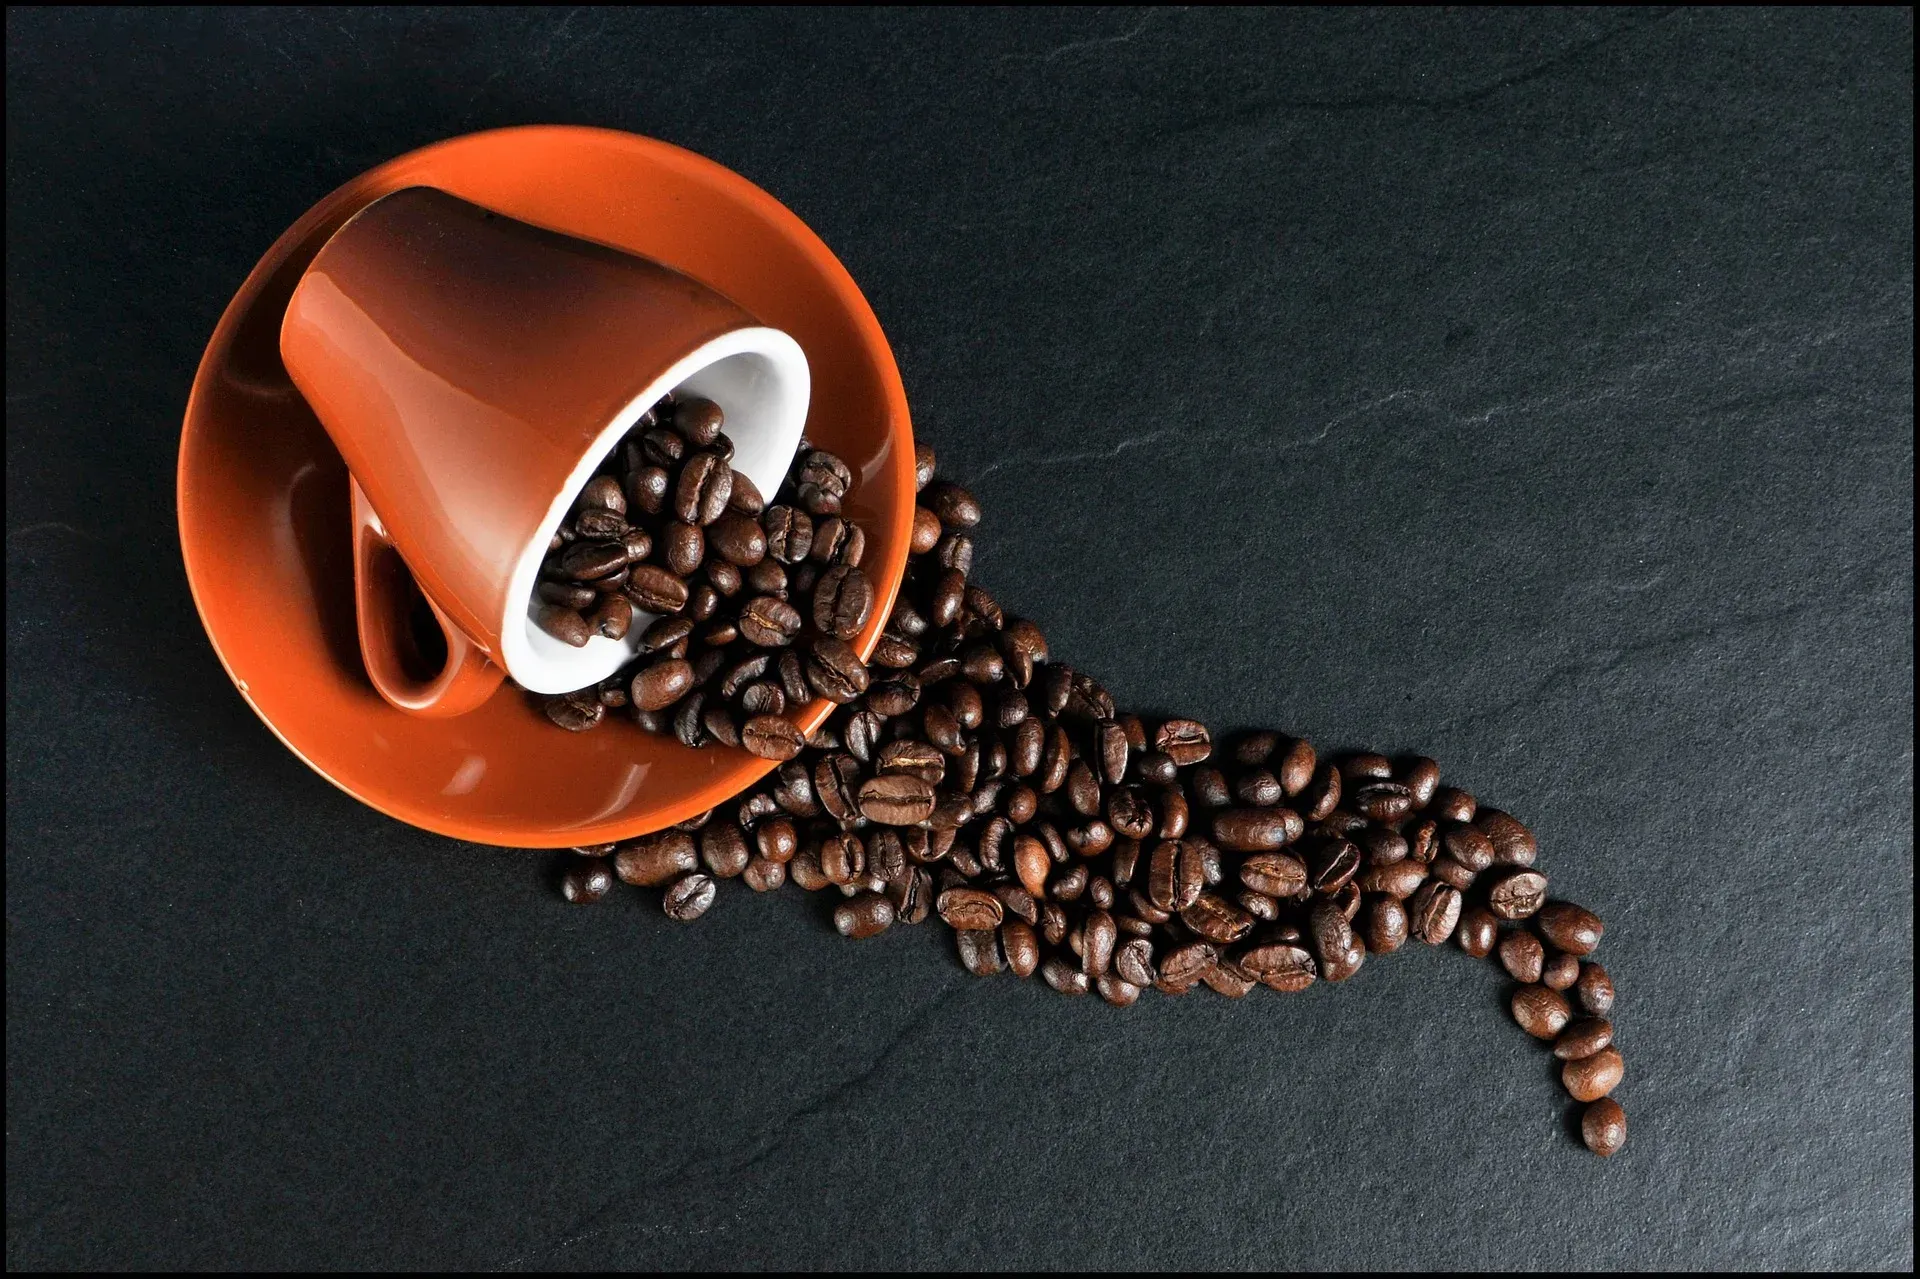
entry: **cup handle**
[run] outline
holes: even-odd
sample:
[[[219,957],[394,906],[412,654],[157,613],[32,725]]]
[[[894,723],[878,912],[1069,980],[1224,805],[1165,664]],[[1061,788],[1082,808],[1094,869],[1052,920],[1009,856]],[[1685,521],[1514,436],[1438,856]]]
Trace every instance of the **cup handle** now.
[[[488,700],[506,674],[427,597],[426,602],[445,637],[447,659],[440,672],[426,679],[408,671],[404,656],[411,646],[409,608],[416,584],[357,480],[350,478],[356,610],[360,651],[373,686],[387,702],[404,711],[432,719],[466,714]]]

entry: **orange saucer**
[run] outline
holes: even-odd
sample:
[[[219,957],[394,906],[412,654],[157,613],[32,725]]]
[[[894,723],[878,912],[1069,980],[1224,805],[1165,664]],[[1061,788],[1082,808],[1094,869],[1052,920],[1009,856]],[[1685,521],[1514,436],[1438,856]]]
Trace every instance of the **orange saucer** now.
[[[327,236],[372,199],[409,185],[431,185],[522,220],[645,255],[707,283],[799,341],[811,365],[814,386],[807,435],[845,459],[860,477],[847,511],[868,531],[868,569],[877,588],[876,621],[890,612],[908,552],[914,493],[912,436],[904,392],[889,346],[868,304],[838,260],[793,213],[736,173],[671,145],[614,131],[538,125],[469,135],[407,154],[353,179],[314,206],[263,257],[227,307],[202,358],[187,407],[179,463],[178,519],[188,579],[207,634],[238,689],[274,733],[315,770],[354,797],[402,821],[462,840],[521,847],[555,847],[628,838],[685,819],[737,795],[772,767],[736,749],[688,750],[675,741],[643,733],[614,712],[598,730],[576,736],[552,727],[529,696],[508,685],[475,712],[450,719],[424,719],[395,710],[369,684],[357,647],[345,465],[280,364],[277,331],[293,287]],[[810,732],[831,709],[820,701],[799,722]],[[877,624],[860,637],[863,657],[877,640]]]

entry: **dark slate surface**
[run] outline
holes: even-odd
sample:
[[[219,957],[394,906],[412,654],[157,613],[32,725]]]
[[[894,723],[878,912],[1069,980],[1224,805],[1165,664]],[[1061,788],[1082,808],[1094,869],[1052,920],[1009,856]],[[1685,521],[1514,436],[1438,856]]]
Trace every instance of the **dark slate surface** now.
[[[136,13],[7,14],[7,1263],[17,1267],[1912,1266],[1912,24],[1900,9],[1856,12]],[[551,895],[540,857],[446,843],[359,807],[280,749],[225,681],[190,608],[171,520],[178,421],[201,344],[256,255],[326,189],[399,151],[471,129],[541,120],[621,126],[711,154],[788,202],[844,258],[893,337],[922,433],[990,508],[981,576],[1128,703],[1438,756],[1455,780],[1536,824],[1557,886],[1607,916],[1633,1140],[1607,1164],[1578,1149],[1544,1057],[1503,1017],[1496,974],[1452,951],[1409,953],[1303,997],[1148,999],[1130,1013],[962,973],[934,927],[856,945],[831,935],[817,900],[729,891],[699,927],[673,926],[636,894],[581,912]]]

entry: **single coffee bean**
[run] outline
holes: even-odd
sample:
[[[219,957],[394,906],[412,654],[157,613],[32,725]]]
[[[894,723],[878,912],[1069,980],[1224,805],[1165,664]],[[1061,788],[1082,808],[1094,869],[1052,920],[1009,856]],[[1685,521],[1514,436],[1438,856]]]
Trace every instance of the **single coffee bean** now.
[[[573,647],[584,647],[593,633],[593,628],[577,609],[556,605],[548,605],[538,612],[538,623],[542,630]]]
[[[787,865],[755,855],[749,861],[741,877],[743,883],[752,891],[761,893],[775,891],[783,885],[787,876]]]
[[[560,881],[563,898],[568,902],[576,904],[590,904],[601,900],[611,888],[614,877],[604,858],[588,857],[570,853],[563,868]]]
[[[1462,898],[1458,889],[1440,880],[1428,880],[1408,899],[1408,910],[1412,935],[1422,941],[1434,945],[1442,943],[1450,937],[1458,923],[1462,907]]]
[[[632,472],[627,481],[625,492],[630,512],[638,512],[657,517],[665,510],[671,483],[668,473],[661,465],[648,464]]]
[[[1356,811],[1370,820],[1383,823],[1397,822],[1412,812],[1415,806],[1411,789],[1401,783],[1385,780],[1377,780],[1360,785],[1353,791],[1349,801]]]
[[[1180,767],[1193,767],[1205,761],[1211,753],[1211,742],[1208,730],[1202,722],[1189,719],[1172,719],[1161,723],[1153,738],[1154,748],[1170,757]]]
[[[1455,937],[1463,951],[1475,958],[1482,958],[1491,953],[1498,938],[1498,917],[1485,907],[1476,904],[1463,907],[1455,932]]]
[[[1493,913],[1503,919],[1512,920],[1525,919],[1537,913],[1544,902],[1548,884],[1545,876],[1535,871],[1515,867],[1505,870],[1493,883],[1489,891],[1488,904]]]
[[[626,548],[618,541],[581,541],[567,547],[560,557],[559,570],[576,581],[587,581],[605,577],[627,566]]]
[[[1298,796],[1310,785],[1317,766],[1317,757],[1314,749],[1307,741],[1296,739],[1288,743],[1285,749],[1272,757],[1274,761],[1270,766],[1280,779],[1283,787],[1289,796]]]
[[[1281,852],[1256,854],[1247,858],[1239,867],[1239,879],[1250,889],[1279,898],[1290,898],[1303,895],[1307,890],[1307,866],[1297,856]]]
[[[745,870],[752,854],[745,834],[739,825],[731,821],[714,821],[703,828],[698,838],[701,861],[716,879],[735,879]]]
[[[876,892],[862,892],[837,906],[834,912],[835,929],[842,935],[857,940],[873,937],[886,930],[895,921],[895,910],[892,902],[883,894]]]
[[[666,569],[652,564],[642,564],[631,567],[629,579],[622,590],[638,608],[650,613],[659,614],[676,613],[687,607],[689,600],[689,588],[686,582]]]
[[[1225,808],[1234,802],[1224,774],[1218,768],[1202,767],[1192,772],[1189,782],[1193,799],[1196,803],[1209,808]]]
[[[689,619],[682,617],[662,617],[651,623],[643,633],[638,646],[639,655],[645,656],[663,653],[687,639],[694,627],[694,623]]]
[[[1562,1068],[1562,1083],[1573,1099],[1584,1102],[1592,1102],[1606,1096],[1618,1085],[1624,1074],[1624,1059],[1616,1049],[1608,1047],[1582,1059],[1567,1061]]]
[[[817,854],[822,871],[828,880],[836,885],[851,886],[865,877],[866,861],[864,842],[850,832],[841,832],[828,835],[821,840]]]
[[[634,611],[631,604],[625,597],[618,595],[607,595],[602,598],[598,606],[587,620],[589,625],[595,633],[610,639],[619,640],[626,636],[634,618]]]
[[[1070,995],[1085,995],[1092,985],[1085,974],[1062,958],[1055,957],[1046,960],[1041,967],[1042,976],[1050,986],[1060,993]]]
[[[739,730],[740,744],[758,758],[778,760],[794,759],[805,745],[805,738],[796,725],[779,714],[760,714],[748,719]]]
[[[689,588],[685,612],[688,617],[696,621],[705,621],[713,617],[718,610],[721,598],[711,583],[698,583]]]
[[[1019,920],[1008,920],[1001,925],[999,941],[1008,967],[1018,977],[1023,979],[1030,976],[1039,966],[1040,950],[1037,935],[1029,923]]]
[[[935,512],[946,527],[963,529],[975,527],[981,519],[981,508],[975,499],[964,489],[948,481],[936,480],[922,490],[921,503]]]
[[[1494,852],[1490,839],[1476,827],[1456,824],[1442,829],[1443,852],[1475,874],[1487,869],[1493,864]]]
[[[1499,810],[1482,808],[1474,815],[1473,824],[1487,835],[1494,849],[1495,860],[1501,864],[1526,867],[1533,864],[1537,855],[1537,841],[1532,832],[1515,818]]]
[[[671,830],[640,838],[614,855],[615,872],[624,883],[641,887],[661,887],[687,873],[695,871],[698,865],[698,856],[694,836],[687,832]]]
[[[761,647],[780,647],[791,643],[801,630],[803,623],[799,612],[784,600],[768,596],[757,596],[750,600],[741,611],[739,622],[740,633],[747,641]]]
[[[802,850],[788,865],[789,874],[795,883],[804,891],[812,892],[821,890],[831,885],[832,881],[826,876],[815,853]]]
[[[673,510],[677,519],[685,523],[701,526],[713,524],[726,510],[732,487],[732,468],[716,451],[704,450],[689,456],[682,469],[674,493]]]
[[[1406,860],[1408,853],[1408,845],[1404,836],[1389,828],[1368,825],[1350,836],[1363,852],[1368,868],[1382,866]]]
[[[1311,939],[1321,975],[1328,981],[1344,980],[1356,972],[1365,953],[1348,919],[1331,901],[1315,901],[1308,914],[1308,935]]]
[[[1251,914],[1228,900],[1210,892],[1200,892],[1192,903],[1179,912],[1182,922],[1195,933],[1221,945],[1226,945],[1238,941],[1252,929],[1256,920]]]
[[[672,705],[686,695],[695,684],[693,666],[685,660],[667,658],[658,660],[643,668],[634,676],[629,689],[631,704],[643,710],[660,710]]]
[[[1304,827],[1292,809],[1275,808],[1271,809],[1231,809],[1215,814],[1212,823],[1213,838],[1223,847],[1238,852],[1258,852],[1278,849],[1299,836]]]
[[[1544,938],[1562,951],[1573,956],[1584,956],[1593,952],[1599,944],[1604,932],[1604,926],[1599,918],[1583,908],[1568,902],[1552,902],[1540,908],[1534,918],[1535,926]]]
[[[1210,942],[1196,941],[1173,947],[1161,959],[1159,965],[1159,980],[1177,985],[1189,984],[1200,979],[1201,974],[1217,962],[1219,952]]]
[[[543,711],[551,722],[568,731],[580,732],[595,728],[604,717],[606,708],[595,698],[590,700],[568,695],[547,699],[543,704]]]
[[[1314,771],[1313,779],[1299,796],[1300,807],[1308,821],[1319,822],[1329,816],[1339,804],[1342,795],[1341,776],[1338,770],[1328,763],[1323,763]]]
[[[557,605],[566,610],[574,611],[590,609],[601,596],[591,587],[581,583],[551,579],[543,579],[537,583],[536,592],[544,602]],[[566,635],[552,629],[543,615],[541,625],[557,638],[567,639]]]
[[[911,826],[927,820],[935,811],[936,801],[934,787],[921,777],[908,773],[888,773],[868,779],[858,788],[860,812],[870,821],[889,826]]]
[[[1526,985],[1514,992],[1511,1001],[1511,1009],[1516,1022],[1530,1035],[1541,1040],[1552,1040],[1564,1029],[1571,1017],[1571,1010],[1562,994],[1541,985]]]
[[[1463,893],[1472,886],[1476,877],[1475,872],[1450,856],[1443,855],[1435,860],[1428,869],[1432,879],[1447,884]]]
[[[1213,967],[1202,972],[1200,980],[1217,993],[1230,998],[1242,998],[1252,990],[1257,983],[1252,976],[1224,957]]]
[[[1004,918],[1004,908],[999,900],[990,893],[970,888],[953,888],[940,893],[934,907],[948,925],[956,929],[990,929],[998,927]]]
[[[923,507],[916,506],[914,513],[910,542],[911,555],[920,556],[931,553],[942,536],[943,530],[937,515]]]
[[[1138,1000],[1142,988],[1126,981],[1109,972],[1094,979],[1094,988],[1101,998],[1114,1007],[1129,1007]]]
[[[1285,993],[1293,993],[1303,990],[1318,978],[1318,965],[1310,953],[1298,943],[1276,942],[1259,945],[1239,952],[1236,960],[1240,968],[1271,989]]]
[[[1611,1046],[1613,1033],[1610,1021],[1600,1017],[1586,1017],[1571,1021],[1555,1040],[1552,1049],[1554,1056],[1564,1061],[1581,1060]]]
[[[1287,797],[1278,779],[1266,769],[1256,769],[1250,772],[1241,774],[1233,783],[1233,794],[1240,803],[1255,807],[1276,807]]]
[[[1408,858],[1424,866],[1430,864],[1438,854],[1440,845],[1439,826],[1437,821],[1429,819],[1412,824],[1407,830]]]
[[[1582,1135],[1584,1143],[1596,1155],[1607,1157],[1619,1151],[1626,1142],[1626,1118],[1624,1110],[1612,1097],[1603,1097],[1588,1106],[1582,1117]]]
[[[1236,738],[1232,754],[1235,761],[1243,766],[1254,767],[1266,764],[1281,740],[1278,734],[1265,731],[1257,731],[1244,734]]]
[[[1498,943],[1498,957],[1503,968],[1517,981],[1534,985],[1541,981],[1545,958],[1543,946],[1537,938],[1524,931],[1513,931],[1505,934]]]
[[[1082,951],[1083,971],[1091,977],[1099,977],[1109,970],[1118,941],[1118,928],[1111,914],[1103,909],[1096,909],[1089,915],[1085,925]]]
[[[1577,1000],[1585,1011],[1596,1016],[1603,1016],[1611,1011],[1615,997],[1614,987],[1604,968],[1596,963],[1587,962],[1581,965],[1574,988]]]
[[[936,469],[936,454],[930,445],[916,443],[915,464],[916,492],[923,489],[933,480]]]
[[[1472,822],[1477,810],[1476,801],[1471,794],[1453,787],[1440,787],[1435,792],[1428,806],[1428,812],[1439,820],[1460,823]]]
[[[1415,756],[1401,761],[1395,770],[1395,774],[1409,789],[1413,797],[1415,808],[1424,808],[1429,805],[1438,787],[1440,776],[1440,769],[1437,761],[1427,757]]]
[[[1409,859],[1370,867],[1356,881],[1365,892],[1382,894],[1403,899],[1413,894],[1427,878],[1427,867],[1416,861]]]
[[[813,602],[813,620],[819,630],[844,640],[851,639],[862,630],[871,616],[874,602],[873,587],[860,569],[837,564],[827,569],[815,584]]]
[[[705,527],[705,543],[729,567],[742,570],[755,568],[767,562],[767,544],[764,530],[757,519],[737,513],[726,513]],[[709,565],[710,576],[720,565]],[[785,577],[783,572],[779,580],[784,588]],[[777,563],[772,567],[778,571]]]
[[[1095,816],[1101,809],[1102,794],[1100,784],[1085,760],[1073,760],[1068,767],[1065,791],[1069,802],[1074,810],[1084,816]]]
[[[1161,838],[1178,839],[1187,835],[1191,815],[1189,803],[1183,791],[1177,785],[1160,789],[1158,793],[1158,824],[1154,833]]]
[[[712,444],[719,435],[724,423],[724,413],[718,405],[703,398],[692,396],[676,401],[672,410],[672,424],[677,431],[694,445],[703,447]]]
[[[1383,780],[1392,777],[1392,762],[1383,755],[1371,753],[1361,753],[1348,756],[1339,763],[1340,770],[1344,779],[1357,784],[1372,780]]]
[[[1541,983],[1551,989],[1564,991],[1571,988],[1577,980],[1581,962],[1575,957],[1565,953],[1550,953],[1543,966]]]
[[[1334,838],[1319,841],[1309,852],[1307,860],[1308,884],[1313,892],[1329,896],[1336,894],[1358,875],[1361,865],[1361,857],[1358,847],[1346,839]]]
[[[1153,963],[1153,944],[1144,937],[1131,937],[1122,941],[1113,955],[1112,963],[1114,972],[1122,979],[1134,985],[1143,987],[1151,985],[1156,979]]]
[[[1410,923],[1404,906],[1400,900],[1389,896],[1373,896],[1363,904],[1361,930],[1368,952],[1379,954],[1391,953],[1403,946],[1410,934]]]
[[[680,922],[691,922],[705,913],[716,898],[717,885],[711,877],[698,871],[685,875],[673,882],[667,890],[663,900],[663,908],[668,917]]]
[[[763,512],[765,505],[764,497],[750,478],[736,468],[732,476],[732,491],[728,503],[729,512],[756,518]]]

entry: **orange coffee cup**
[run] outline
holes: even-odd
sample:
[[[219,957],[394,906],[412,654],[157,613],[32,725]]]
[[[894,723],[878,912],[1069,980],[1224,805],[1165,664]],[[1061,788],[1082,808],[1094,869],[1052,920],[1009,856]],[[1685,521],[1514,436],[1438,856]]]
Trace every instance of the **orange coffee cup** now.
[[[630,659],[648,618],[640,616],[624,641],[596,637],[575,649],[535,625],[535,582],[550,542],[584,484],[641,414],[671,390],[702,396],[721,405],[736,452],[732,464],[766,494],[775,493],[799,442],[809,400],[809,368],[799,345],[702,283],[644,258],[514,220],[435,189],[413,186],[372,202],[327,241],[293,292],[278,338],[284,366],[344,458],[350,474],[359,645],[372,684],[390,704],[425,717],[459,715],[485,702],[507,675],[534,693],[564,693],[596,683]],[[420,670],[411,650],[409,573],[445,634],[447,659],[437,672]]]

